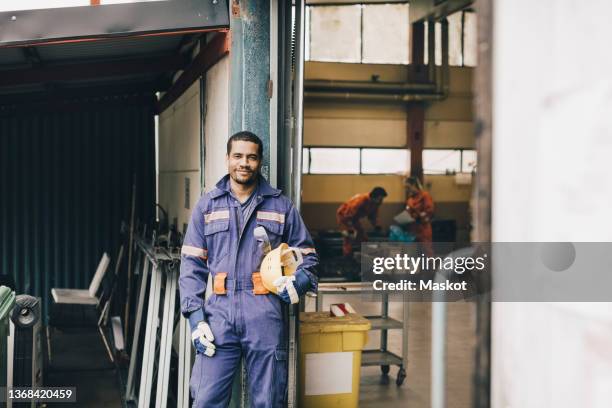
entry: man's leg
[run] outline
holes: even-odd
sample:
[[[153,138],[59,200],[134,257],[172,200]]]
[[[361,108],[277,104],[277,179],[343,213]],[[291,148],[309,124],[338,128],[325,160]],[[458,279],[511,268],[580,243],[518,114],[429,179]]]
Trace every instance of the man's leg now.
[[[216,352],[211,358],[202,354],[197,354],[193,368],[190,385],[191,395],[194,400],[193,408],[224,408],[228,406],[231,394],[233,379],[239,365],[241,354],[241,346],[230,325],[226,321],[208,320],[215,338]]]
[[[280,300],[277,296],[272,294],[264,295],[255,295],[244,291],[244,330],[242,341],[249,385],[249,396],[250,406],[254,408],[280,408],[286,406],[287,384],[287,356]]]

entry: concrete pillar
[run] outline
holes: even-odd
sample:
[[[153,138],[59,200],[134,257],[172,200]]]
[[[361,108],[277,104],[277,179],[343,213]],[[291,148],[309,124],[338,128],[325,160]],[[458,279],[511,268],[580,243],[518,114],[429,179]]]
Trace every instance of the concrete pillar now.
[[[239,131],[245,130],[253,132],[262,139],[264,146],[264,160],[262,170],[263,176],[274,184],[276,180],[270,180],[271,168],[271,156],[275,157],[271,152],[271,145],[274,149],[277,144],[271,143],[270,130],[271,119],[270,106],[270,99],[272,95],[272,84],[270,80],[270,17],[271,13],[270,0],[232,0],[230,6],[231,17],[230,22],[231,45],[230,58],[229,99],[229,136]],[[242,364],[234,385],[231,403],[232,407],[248,407],[246,373]]]
[[[247,130],[255,133],[261,138],[264,144],[264,166],[262,170],[265,177],[269,179],[270,171],[270,86],[270,0],[232,0],[230,7],[231,11],[230,28],[231,36],[230,69],[230,135],[242,130]]]

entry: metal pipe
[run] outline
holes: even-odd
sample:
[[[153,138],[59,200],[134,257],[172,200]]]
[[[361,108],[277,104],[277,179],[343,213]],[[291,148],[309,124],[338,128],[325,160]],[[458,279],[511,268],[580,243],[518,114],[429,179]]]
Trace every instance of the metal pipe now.
[[[304,74],[305,17],[305,0],[295,0],[295,63],[293,115],[294,119],[291,172],[292,184],[291,198],[297,211],[301,208],[303,133]],[[299,315],[304,305],[304,299],[298,305],[290,305],[289,310],[289,323],[288,332],[289,336],[288,363],[288,394],[287,407],[292,408],[297,407],[298,340],[299,332]]]
[[[431,344],[431,408],[446,408],[445,388],[446,366],[446,334],[447,308],[445,300],[445,294],[442,290],[434,293],[432,305]],[[444,278],[441,273],[437,271],[434,278],[436,282],[443,282]]]
[[[293,70],[292,61],[292,7],[290,2],[279,1],[279,17],[280,21],[279,28],[280,33],[279,38],[279,43],[282,43],[281,56],[279,63],[280,81],[278,107],[279,119],[279,129],[281,132],[279,136],[279,161],[278,184],[283,191],[288,197],[292,197],[291,174],[291,143],[293,132],[292,99],[293,94],[292,87],[292,74]]]
[[[450,73],[449,62],[449,27],[448,20],[445,18],[441,20],[441,44],[442,58],[441,77],[437,84],[437,92],[447,95],[449,90],[449,77]]]
[[[307,99],[338,100],[345,100],[365,102],[400,103],[418,101],[436,101],[444,99],[445,95],[441,94],[374,94],[362,93],[340,92],[306,92],[303,96]]]
[[[428,31],[428,78],[431,83],[436,83],[436,76],[435,53],[435,21],[430,19],[427,23]]]
[[[295,43],[295,59],[296,63],[295,67],[294,90],[294,133],[292,155],[292,200],[298,212],[301,207],[301,192],[302,160],[303,138],[303,111],[304,89],[304,66],[305,22],[305,0],[296,0],[295,7],[296,40]]]
[[[407,93],[411,92],[418,93],[433,93],[436,89],[436,85],[432,83],[412,83],[390,82],[377,82],[355,81],[329,80],[306,80],[304,86],[306,92],[339,92],[362,93],[377,93],[381,94],[392,93]]]

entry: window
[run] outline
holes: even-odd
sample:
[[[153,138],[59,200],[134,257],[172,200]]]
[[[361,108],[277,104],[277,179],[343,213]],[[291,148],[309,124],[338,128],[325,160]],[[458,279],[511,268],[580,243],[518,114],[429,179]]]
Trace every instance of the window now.
[[[359,174],[360,164],[360,150],[355,148],[311,148],[309,154],[309,174]]]
[[[361,173],[366,174],[387,174],[391,173],[400,174],[407,174],[410,170],[410,151],[407,149],[362,149],[361,169]]]
[[[443,174],[460,172],[461,156],[461,150],[429,149],[425,149],[423,152],[423,171],[427,174]]]
[[[477,45],[476,14],[471,11],[462,10],[452,14],[447,17],[449,32],[449,65],[454,66],[476,66]],[[442,27],[440,23],[436,21],[435,28],[435,62],[437,66],[442,66],[442,50],[441,39]],[[428,22],[425,22],[425,28],[424,63],[428,64]]]
[[[310,59],[318,61],[355,62],[361,62],[361,5],[351,5],[349,6],[324,6],[310,7],[310,50],[309,55]]]
[[[326,6],[308,6],[306,14],[306,33],[307,42],[305,54],[305,60],[332,62],[408,64],[409,40],[409,18],[408,11],[409,7],[407,3],[391,4]]]
[[[394,148],[325,148],[309,147],[304,149],[303,156],[303,174],[401,174],[406,175],[410,173],[410,150]],[[450,149],[424,149],[423,154],[423,168],[425,174],[453,174],[461,172],[471,172],[476,170],[476,150]]]
[[[382,4],[378,5],[364,5],[362,8],[362,42],[363,42],[361,62],[366,63],[395,64],[408,64],[409,40],[409,25],[408,4]]]
[[[477,154],[476,150],[463,150],[462,153],[462,172],[469,173],[476,170]]]
[[[309,173],[310,164],[310,157],[309,152],[311,151],[307,148],[303,148],[302,163],[302,173],[305,174]]]

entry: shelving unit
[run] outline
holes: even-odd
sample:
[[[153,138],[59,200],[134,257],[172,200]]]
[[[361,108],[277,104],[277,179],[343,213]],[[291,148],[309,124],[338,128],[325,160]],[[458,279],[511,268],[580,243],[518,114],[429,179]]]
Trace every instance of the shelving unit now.
[[[380,366],[383,374],[386,375],[390,372],[390,366],[398,365],[398,372],[396,378],[396,384],[401,387],[406,377],[408,338],[407,322],[408,314],[408,302],[403,302],[403,312],[402,321],[397,320],[389,317],[389,302],[388,295],[381,294],[382,298],[380,315],[368,316],[364,316],[371,322],[371,331],[380,331],[380,348],[376,350],[364,350],[362,354],[362,366]],[[346,282],[344,283],[320,283],[318,288],[316,304],[316,311],[322,311],[324,295],[360,295],[374,292],[369,284],[360,282]],[[388,350],[388,330],[402,330],[402,355],[400,356]]]

